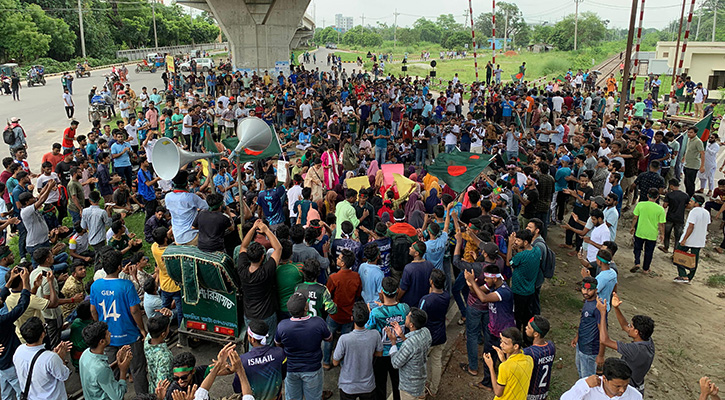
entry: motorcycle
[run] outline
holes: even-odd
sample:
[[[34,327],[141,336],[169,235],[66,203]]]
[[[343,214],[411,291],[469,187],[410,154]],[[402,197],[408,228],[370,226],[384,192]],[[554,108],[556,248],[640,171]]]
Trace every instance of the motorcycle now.
[[[88,77],[92,76],[91,75],[90,69],[86,69],[85,67],[81,66],[77,66],[76,69],[75,74],[77,78],[81,78],[86,76]]]
[[[27,73],[26,78],[28,86],[31,87],[39,84],[44,86],[46,85],[46,81],[44,77],[44,67],[40,65],[36,65],[31,67],[31,69]]]
[[[106,118],[107,120],[110,116],[110,107],[103,98],[103,97],[99,95],[95,95],[92,99],[88,111],[88,118],[90,123],[96,120],[101,120],[101,118]]]
[[[135,70],[135,73],[139,73],[143,71],[148,71],[152,73],[155,73],[157,69],[155,64],[142,63],[138,63]]]

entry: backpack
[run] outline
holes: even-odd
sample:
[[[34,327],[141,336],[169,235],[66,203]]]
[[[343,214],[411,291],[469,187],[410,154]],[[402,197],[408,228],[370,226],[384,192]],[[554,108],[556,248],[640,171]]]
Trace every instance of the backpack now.
[[[391,269],[398,271],[402,271],[406,265],[412,261],[409,252],[411,245],[408,235],[400,234],[395,236],[392,238],[391,249]]]
[[[15,134],[12,126],[8,125],[3,132],[3,140],[7,145],[11,145],[15,144]]]
[[[542,257],[542,261],[540,267],[542,271],[545,278],[550,279],[554,276],[555,272],[556,262],[556,256],[553,250],[542,240],[540,241],[536,241],[535,245],[538,245],[540,250],[543,252]]]

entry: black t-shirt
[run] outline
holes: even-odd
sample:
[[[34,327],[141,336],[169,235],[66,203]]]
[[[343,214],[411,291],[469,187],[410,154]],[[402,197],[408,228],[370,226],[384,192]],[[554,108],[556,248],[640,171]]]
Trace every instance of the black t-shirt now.
[[[523,198],[529,201],[528,205],[524,206],[523,213],[523,217],[527,219],[534,218],[536,214],[537,204],[539,197],[539,193],[537,189],[526,189],[522,195]]]
[[[465,224],[469,224],[472,219],[477,218],[482,215],[482,211],[480,207],[471,207],[461,212],[460,216],[460,220]]]
[[[574,205],[573,209],[573,213],[576,214],[581,223],[584,225],[589,217],[590,207],[585,205],[577,200]],[[577,188],[576,190],[580,198],[586,201],[589,200],[593,193],[593,189],[587,186],[583,188],[581,187]]]
[[[689,195],[686,193],[679,190],[668,192],[663,202],[668,204],[667,208],[666,219],[668,222],[679,223],[685,223],[685,215],[686,207],[689,202]]]
[[[56,166],[55,171],[61,181],[62,185],[67,187],[68,184],[71,178],[70,171],[71,167],[75,165],[75,162],[67,163],[64,161],[60,161]]]
[[[226,214],[220,212],[206,211],[200,211],[197,215],[192,225],[199,230],[198,245],[199,249],[206,252],[225,251],[224,242],[224,234],[229,227],[231,227],[231,222],[229,218]]]
[[[271,258],[267,259],[255,272],[251,273],[249,269],[251,264],[246,252],[242,252],[239,256],[237,266],[237,272],[242,284],[241,290],[243,297],[243,301],[245,316],[250,319],[266,319],[275,313],[277,309],[277,292],[275,288],[277,263]]]

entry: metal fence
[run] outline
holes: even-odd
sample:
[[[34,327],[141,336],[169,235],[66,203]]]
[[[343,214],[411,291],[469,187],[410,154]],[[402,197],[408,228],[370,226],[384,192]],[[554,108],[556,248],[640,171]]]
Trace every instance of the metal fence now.
[[[129,60],[135,60],[144,59],[149,53],[160,53],[162,54],[167,53],[172,55],[183,54],[187,54],[194,50],[215,50],[228,48],[228,42],[224,42],[222,43],[211,43],[191,45],[171,46],[152,48],[146,48],[127,50],[121,50],[116,52],[116,58],[126,58]]]

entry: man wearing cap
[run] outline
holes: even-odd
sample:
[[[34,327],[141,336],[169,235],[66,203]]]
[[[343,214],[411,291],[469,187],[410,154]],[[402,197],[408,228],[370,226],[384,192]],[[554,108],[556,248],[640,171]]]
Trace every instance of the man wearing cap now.
[[[171,215],[172,229],[176,243],[180,245],[196,245],[198,241],[198,231],[192,228],[193,222],[199,210],[208,210],[208,204],[201,197],[187,191],[188,173],[182,169],[172,180],[174,186],[174,190],[166,194],[165,199],[166,206]]]
[[[333,337],[326,322],[321,317],[308,315],[309,302],[306,296],[300,292],[295,292],[289,298],[287,305],[291,318],[283,320],[278,324],[274,340],[277,345],[283,347],[288,360],[287,375],[285,382],[285,394],[287,399],[323,399],[323,394],[322,341],[331,342]]]
[[[10,120],[10,125],[7,126],[6,129],[12,129],[14,137],[14,143],[10,145],[10,150],[11,154],[15,154],[16,150],[27,146],[26,135],[23,129],[19,124],[20,118],[16,117],[12,117]]]

